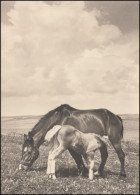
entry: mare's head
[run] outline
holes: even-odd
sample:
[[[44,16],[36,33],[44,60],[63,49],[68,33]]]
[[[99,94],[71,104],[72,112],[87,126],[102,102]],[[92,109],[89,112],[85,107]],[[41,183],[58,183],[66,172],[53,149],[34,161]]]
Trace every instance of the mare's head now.
[[[60,105],[62,106],[55,108],[57,109],[52,110],[41,118],[37,124],[34,127],[31,132],[28,133],[28,135],[24,135],[24,141],[22,149],[22,158],[19,167],[19,169],[22,169],[26,170],[30,167],[31,167],[34,161],[38,158],[39,152],[38,147],[44,142],[44,138],[47,132],[48,131],[55,125],[60,124],[66,114],[63,111],[65,107],[68,107],[68,105]],[[34,141],[33,136],[36,137],[35,144]]]
[[[33,163],[38,157],[39,156],[39,152],[38,147],[34,145],[34,142],[33,137],[32,137],[30,132],[27,134],[29,135],[25,135],[24,133],[24,143],[22,147],[22,157],[19,167],[19,169],[22,169],[27,170]]]

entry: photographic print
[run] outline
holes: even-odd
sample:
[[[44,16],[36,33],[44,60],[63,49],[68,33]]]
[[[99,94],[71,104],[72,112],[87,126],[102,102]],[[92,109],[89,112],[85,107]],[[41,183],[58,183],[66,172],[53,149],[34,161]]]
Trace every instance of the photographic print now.
[[[1,194],[139,194],[139,1],[1,1]]]

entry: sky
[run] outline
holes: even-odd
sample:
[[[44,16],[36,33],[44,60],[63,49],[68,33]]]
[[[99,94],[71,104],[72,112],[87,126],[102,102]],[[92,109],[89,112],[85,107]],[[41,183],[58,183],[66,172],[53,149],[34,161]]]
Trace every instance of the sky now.
[[[41,1],[2,1],[1,14],[2,17],[1,30],[1,116],[22,115],[41,115],[63,104],[68,104],[78,109],[89,109],[106,108],[117,114],[133,113],[138,115],[139,111],[139,33],[138,18],[139,12],[138,5],[138,1],[61,1],[49,1],[45,2]]]

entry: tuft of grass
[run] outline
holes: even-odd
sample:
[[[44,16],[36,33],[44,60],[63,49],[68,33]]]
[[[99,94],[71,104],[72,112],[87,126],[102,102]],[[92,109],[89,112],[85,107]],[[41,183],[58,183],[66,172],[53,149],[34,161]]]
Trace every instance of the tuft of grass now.
[[[16,171],[18,167],[21,157],[21,151],[23,140],[23,136],[18,134],[11,134],[9,135],[2,135],[1,140],[1,184],[2,182],[1,190],[2,194],[66,194],[139,194],[139,144],[131,141],[122,141],[122,146],[126,154],[126,169],[127,177],[123,179],[119,177],[120,165],[117,155],[112,146],[108,147],[109,156],[105,167],[104,174],[104,178],[96,177],[94,181],[89,181],[87,177],[77,177],[77,168],[75,163],[68,151],[64,152],[58,159],[56,163],[56,173],[57,179],[55,180],[48,179],[46,176],[47,158],[49,150],[44,144],[40,148],[40,156],[32,166],[29,171]],[[97,151],[95,158],[95,171],[99,167],[100,161],[100,155]]]

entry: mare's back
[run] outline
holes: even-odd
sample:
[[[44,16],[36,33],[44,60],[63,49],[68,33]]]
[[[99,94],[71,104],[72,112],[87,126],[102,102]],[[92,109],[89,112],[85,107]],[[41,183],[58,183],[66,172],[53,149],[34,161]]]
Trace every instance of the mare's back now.
[[[77,129],[83,132],[88,133],[92,133],[92,132],[97,134],[104,135],[106,126],[105,124],[108,122],[107,114],[105,110],[103,109],[98,109],[94,110],[77,110],[75,111],[69,116],[65,119],[64,124],[68,125],[72,125],[73,126]]]

